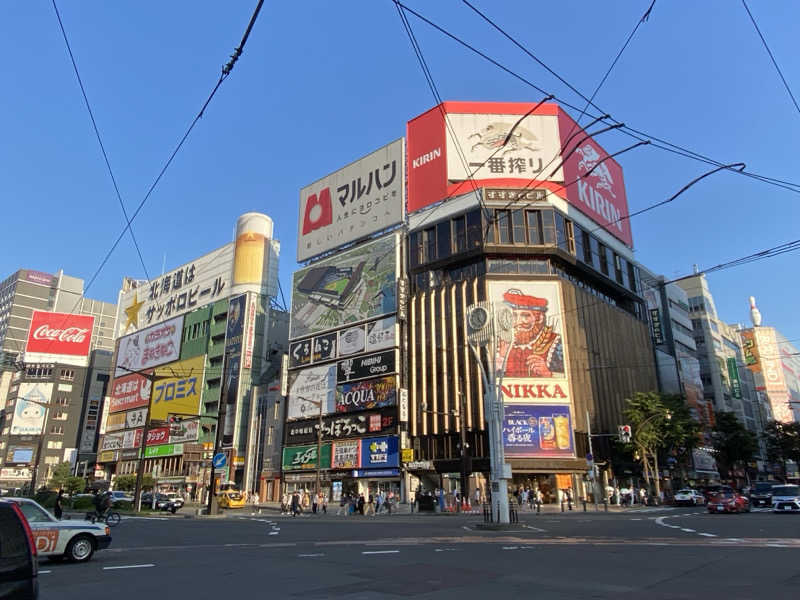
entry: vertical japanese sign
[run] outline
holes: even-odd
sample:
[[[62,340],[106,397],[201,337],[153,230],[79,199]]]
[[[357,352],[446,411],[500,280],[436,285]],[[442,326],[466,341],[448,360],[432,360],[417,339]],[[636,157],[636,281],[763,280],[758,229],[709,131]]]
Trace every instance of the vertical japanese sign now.
[[[736,399],[742,399],[741,386],[738,369],[736,362],[736,358],[731,357],[727,359],[727,367],[731,388],[732,396]]]
[[[224,376],[225,398],[221,400],[227,403],[226,414],[223,432],[223,445],[228,446],[233,443],[233,439],[235,424],[235,409],[239,393],[239,387],[242,352],[242,346],[247,300],[247,295],[243,294],[230,299],[228,308],[225,344],[225,371]]]

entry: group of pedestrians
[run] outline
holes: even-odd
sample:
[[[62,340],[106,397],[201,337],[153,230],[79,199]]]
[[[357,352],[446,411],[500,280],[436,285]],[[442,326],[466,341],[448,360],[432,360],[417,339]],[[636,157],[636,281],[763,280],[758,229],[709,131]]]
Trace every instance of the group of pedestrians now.
[[[520,508],[527,506],[532,510],[542,506],[544,500],[544,496],[542,490],[538,488],[532,489],[528,487],[519,486],[513,493],[515,500]]]
[[[281,514],[290,514],[294,516],[310,511],[313,514],[327,514],[328,498],[322,491],[315,493],[311,493],[307,490],[295,490],[292,494],[284,493],[281,500]]]
[[[395,507],[397,499],[393,491],[388,493],[381,491],[374,495],[370,493],[366,496],[362,493],[342,494],[337,512],[337,516],[364,515],[370,515],[374,516],[382,512],[390,514]]]

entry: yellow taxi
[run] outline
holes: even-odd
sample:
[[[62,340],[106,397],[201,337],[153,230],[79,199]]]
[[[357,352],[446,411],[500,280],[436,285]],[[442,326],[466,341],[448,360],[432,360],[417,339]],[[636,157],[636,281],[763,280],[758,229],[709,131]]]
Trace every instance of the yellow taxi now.
[[[244,495],[238,490],[232,482],[220,485],[220,490],[217,495],[217,501],[220,508],[227,508],[231,509],[236,508],[244,508],[246,504]]]

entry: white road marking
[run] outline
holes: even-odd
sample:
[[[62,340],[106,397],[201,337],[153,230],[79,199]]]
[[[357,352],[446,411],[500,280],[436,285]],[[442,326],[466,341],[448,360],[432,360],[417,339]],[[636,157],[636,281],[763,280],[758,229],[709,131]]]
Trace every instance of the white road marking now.
[[[385,554],[398,553],[401,551],[397,550],[383,550],[381,551],[362,551],[362,554],[366,555],[381,554]]]
[[[103,567],[103,570],[113,570],[124,569],[139,568],[143,568],[154,567],[155,565],[151,563],[146,564],[130,565],[117,566],[107,567]]]
[[[267,534],[269,535],[278,535],[279,533],[279,531],[272,531]]]
[[[310,554],[299,554],[298,557],[305,557],[303,558],[310,557],[318,557],[325,556],[325,554],[323,553],[314,553]]]
[[[628,520],[635,521],[641,521],[644,519],[638,518],[633,518]]]
[[[520,548],[517,546],[509,546],[507,547],[502,547],[502,550],[516,550]]]
[[[681,531],[689,533],[695,533],[696,531],[696,530],[688,528],[681,528]]]
[[[455,552],[462,551],[461,549],[451,548],[438,548],[434,550],[436,551],[434,552]]]
[[[539,532],[545,532],[546,530],[532,526],[528,525],[523,525],[525,528]]]
[[[708,537],[717,537],[716,534],[705,533],[699,532],[698,535]]]
[[[737,542],[743,542],[744,540],[740,538],[726,538],[726,541]]]
[[[52,572],[51,570],[40,570],[39,569],[38,574],[48,574]]]
[[[467,526],[462,526],[463,529],[468,531],[472,531],[472,529]]]
[[[784,548],[788,546],[784,544],[773,543],[769,543],[765,545],[768,547],[771,547]]]

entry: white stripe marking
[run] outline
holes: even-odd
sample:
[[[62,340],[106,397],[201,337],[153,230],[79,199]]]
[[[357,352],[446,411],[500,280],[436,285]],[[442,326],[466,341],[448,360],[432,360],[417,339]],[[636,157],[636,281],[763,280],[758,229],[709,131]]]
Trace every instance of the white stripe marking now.
[[[681,531],[689,533],[694,533],[697,531],[692,529],[686,528],[681,528]]]
[[[267,534],[269,535],[278,535],[279,533],[279,531],[272,531]]]
[[[48,574],[52,572],[51,570],[40,570],[39,569],[38,574]]]
[[[299,554],[298,557],[318,557],[325,556],[325,554],[323,553],[313,553],[311,554]]]
[[[528,525],[523,525],[523,527],[524,527],[531,530],[539,532],[545,532],[546,530],[532,526]]]
[[[699,533],[698,534],[698,535],[708,537],[718,537],[714,534],[706,533],[701,533],[703,532]]]
[[[104,567],[103,566],[103,570],[115,570],[122,569],[139,568],[143,568],[154,567],[154,564],[150,563],[150,564],[126,565],[122,566]]]
[[[518,546],[511,546],[507,547],[502,547],[502,550],[514,550],[518,549]]]
[[[362,551],[362,554],[366,555],[381,554],[399,553],[401,551],[397,550],[385,550],[381,551]]]

